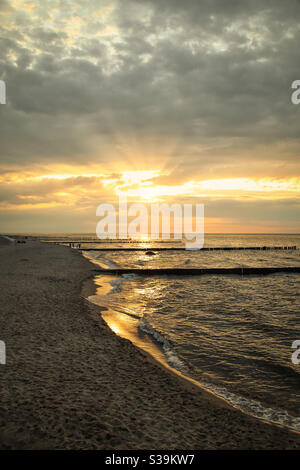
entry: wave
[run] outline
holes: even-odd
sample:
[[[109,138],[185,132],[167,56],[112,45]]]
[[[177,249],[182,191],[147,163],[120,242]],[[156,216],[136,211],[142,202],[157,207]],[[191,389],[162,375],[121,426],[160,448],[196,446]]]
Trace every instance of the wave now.
[[[112,259],[104,258],[102,256],[101,260],[106,264],[106,266],[113,269],[114,268],[118,268],[119,266],[119,264],[111,260]]]
[[[169,341],[154,328],[150,324],[144,316],[140,321],[138,327],[142,332],[148,334],[155,342],[160,344],[162,348],[166,358],[168,364],[175,369],[183,373],[186,373],[188,369],[187,366],[183,360],[179,358],[179,357],[172,348],[172,347]]]
[[[234,407],[248,414],[273,424],[277,424],[300,432],[300,417],[290,415],[287,411],[265,407],[261,402],[254,400],[232,393],[226,388],[201,381],[198,383],[218,396],[224,399]]]
[[[118,278],[110,281],[110,286],[111,284],[112,288],[109,293],[111,294],[120,292],[121,288],[120,285],[121,287],[122,280],[119,278]]]
[[[117,293],[121,291],[121,286],[125,279],[127,280],[130,279],[135,279],[139,278],[139,276],[135,274],[127,273],[129,274],[121,274],[123,275],[119,277],[114,279],[109,282],[112,286],[112,288],[109,292],[109,294],[112,294]]]
[[[300,432],[300,417],[290,415],[287,411],[266,407],[261,402],[244,397],[240,395],[236,394],[225,388],[211,383],[196,379],[199,385],[212,392],[216,395],[224,399],[234,407],[241,411],[260,419],[262,419],[271,423],[281,425]],[[178,356],[171,344],[168,340],[151,325],[147,319],[143,317],[139,323],[138,328],[152,337],[155,341],[161,345],[167,361],[170,366],[189,378],[193,378],[189,373],[190,368],[186,362]]]
[[[138,315],[133,311],[127,307],[122,306],[121,308],[117,301],[116,302],[109,298],[109,299],[104,296],[96,295],[92,295],[88,297],[87,296],[87,300],[92,303],[101,307],[105,307],[115,311],[116,312],[127,315],[135,319],[140,320],[141,316]]]
[[[84,257],[88,258],[91,261],[99,266],[103,269],[108,269],[106,268],[112,269],[116,269],[120,267],[120,265],[112,260],[108,258],[103,256],[104,255],[96,251],[83,251],[82,253]]]

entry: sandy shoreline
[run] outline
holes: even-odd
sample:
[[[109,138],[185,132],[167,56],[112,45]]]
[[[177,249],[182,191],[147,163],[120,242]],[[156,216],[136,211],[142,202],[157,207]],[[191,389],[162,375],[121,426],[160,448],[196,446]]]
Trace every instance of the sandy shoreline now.
[[[156,364],[129,342],[112,333],[101,318],[98,307],[92,305],[82,297],[93,293],[94,266],[77,252],[66,247],[29,242],[23,245],[0,245],[1,279],[0,339],[6,342],[7,364],[0,367],[0,449],[300,449],[300,434],[261,422],[227,406],[193,386],[189,386]]]

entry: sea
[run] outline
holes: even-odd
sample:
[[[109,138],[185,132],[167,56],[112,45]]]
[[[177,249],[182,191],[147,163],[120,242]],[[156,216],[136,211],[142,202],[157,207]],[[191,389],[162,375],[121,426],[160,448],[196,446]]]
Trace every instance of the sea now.
[[[291,359],[296,356],[293,343],[300,339],[300,306],[299,273],[279,271],[273,273],[244,275],[232,273],[222,274],[180,275],[180,269],[195,268],[300,267],[300,234],[206,234],[204,248],[220,248],[216,250],[171,250],[182,246],[182,242],[175,240],[160,240],[152,241],[146,237],[139,240],[126,240],[100,241],[92,234],[58,234],[44,236],[44,240],[69,244],[70,240],[76,240],[74,250],[81,243],[82,254],[95,264],[98,269],[108,269],[133,268],[135,272],[118,275],[103,272],[95,273],[96,294],[89,297],[90,301],[107,309],[101,315],[115,333],[128,339],[163,362],[178,373],[195,382],[244,412],[264,420],[300,431],[300,365]],[[156,276],[139,275],[136,269],[158,269]],[[225,250],[229,247],[259,247],[264,249],[254,250]],[[165,268],[176,268],[178,273],[170,275],[164,272]],[[271,250],[267,247],[294,247],[298,249]],[[162,251],[154,251],[159,247],[168,248]],[[127,251],[119,251],[120,248],[131,248]]]

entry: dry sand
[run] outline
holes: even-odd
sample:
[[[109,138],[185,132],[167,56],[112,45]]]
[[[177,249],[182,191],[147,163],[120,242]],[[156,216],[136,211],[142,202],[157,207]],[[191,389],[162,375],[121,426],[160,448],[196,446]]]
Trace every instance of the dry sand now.
[[[7,449],[183,449],[300,449],[300,434],[261,422],[227,406],[197,388],[190,386],[151,361],[131,343],[113,334],[101,318],[99,309],[82,298],[80,293],[90,285],[86,280],[92,278],[94,266],[78,252],[66,247],[29,242],[24,245],[0,246],[1,280],[0,339],[6,342],[7,364],[0,367],[0,449]]]

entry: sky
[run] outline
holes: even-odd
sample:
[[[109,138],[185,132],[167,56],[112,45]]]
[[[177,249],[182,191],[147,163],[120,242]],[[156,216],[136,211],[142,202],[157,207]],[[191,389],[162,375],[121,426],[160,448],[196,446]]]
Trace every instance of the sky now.
[[[299,78],[300,0],[109,0],[42,0],[38,1],[0,0],[0,78],[6,82],[6,104],[0,104],[0,229],[1,233],[32,232],[78,233],[96,232],[96,207],[103,203],[117,203],[119,195],[126,195],[129,201],[149,203],[202,203],[205,208],[205,229],[207,233],[300,233],[299,202],[300,106],[291,102],[291,83]]]

